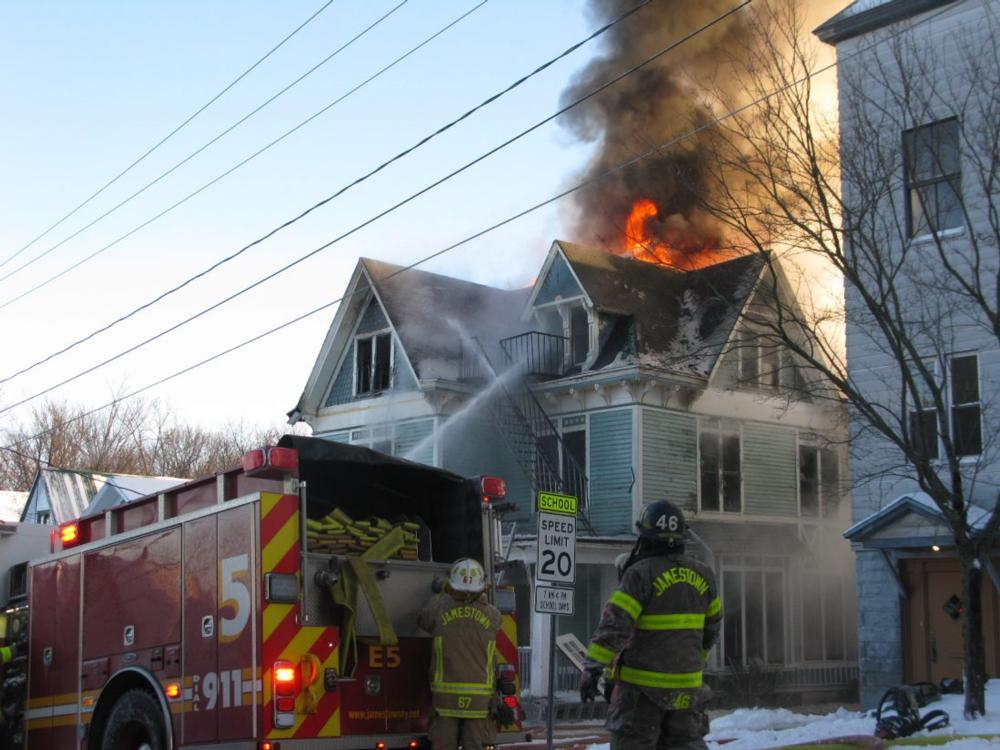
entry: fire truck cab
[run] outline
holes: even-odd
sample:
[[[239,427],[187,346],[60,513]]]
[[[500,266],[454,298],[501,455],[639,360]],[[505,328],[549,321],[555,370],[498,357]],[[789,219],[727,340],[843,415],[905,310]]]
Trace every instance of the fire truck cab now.
[[[446,577],[451,562],[466,555],[480,559],[494,582],[500,559],[498,514],[507,506],[503,481],[489,476],[472,479],[358,448],[313,438],[285,436],[276,446],[248,452],[242,467],[62,525],[53,534],[52,553],[29,563],[27,605],[10,614],[24,623],[20,652],[26,654],[27,690],[23,710],[8,718],[16,746],[57,750],[201,748],[275,750],[301,748],[417,748],[425,746],[430,704],[428,681],[431,641],[416,625],[416,615]],[[520,731],[519,680],[512,592],[491,585],[488,595],[504,616],[497,644],[496,699],[514,710],[516,721],[498,730]]]

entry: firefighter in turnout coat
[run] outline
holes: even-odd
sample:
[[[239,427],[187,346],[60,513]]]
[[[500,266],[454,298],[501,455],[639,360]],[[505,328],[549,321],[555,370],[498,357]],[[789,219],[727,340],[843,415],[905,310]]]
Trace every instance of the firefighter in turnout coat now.
[[[665,500],[647,505],[638,524],[639,537],[621,575],[619,586],[605,607],[589,647],[580,687],[582,700],[592,700],[598,693],[598,682],[606,669],[611,673],[605,676],[615,681],[606,727],[612,732],[611,750],[704,750],[709,719],[702,709],[706,690],[702,688],[702,667],[719,635],[721,620],[721,606],[713,570],[684,554],[684,518],[680,509]]]
[[[457,560],[452,567],[444,591],[431,599],[419,615],[418,625],[434,637],[430,672],[430,685],[432,696],[432,715],[429,734],[433,750],[455,750],[460,746],[467,750],[482,750],[483,746],[493,744],[494,728],[490,713],[495,694],[494,677],[496,637],[501,621],[501,613],[484,599],[485,573],[480,563],[470,558]]]

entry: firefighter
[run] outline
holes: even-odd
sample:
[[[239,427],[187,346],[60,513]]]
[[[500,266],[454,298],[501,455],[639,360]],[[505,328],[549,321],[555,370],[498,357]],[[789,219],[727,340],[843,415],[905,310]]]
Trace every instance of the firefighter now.
[[[499,611],[487,602],[484,595],[486,584],[484,567],[474,559],[464,558],[454,562],[443,591],[434,596],[425,606],[418,617],[418,625],[433,636],[433,653],[430,668],[430,684],[433,708],[429,734],[433,750],[455,750],[460,746],[467,750],[479,750],[494,743],[494,726],[489,714],[495,697],[494,676],[494,662],[497,634],[502,619]]]
[[[636,525],[639,537],[622,571],[618,589],[610,596],[589,646],[580,685],[581,700],[592,700],[598,693],[598,684],[606,668],[613,668],[614,685],[606,726],[612,733],[611,750],[707,750],[703,737],[708,733],[708,719],[703,710],[707,689],[702,689],[702,670],[706,657],[720,634],[721,606],[713,570],[684,554],[685,524],[682,510],[666,500],[647,505]]]

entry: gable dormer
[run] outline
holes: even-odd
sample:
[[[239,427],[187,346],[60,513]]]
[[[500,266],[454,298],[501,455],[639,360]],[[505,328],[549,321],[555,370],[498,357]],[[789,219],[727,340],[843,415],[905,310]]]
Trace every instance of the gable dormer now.
[[[592,301],[566,258],[561,244],[557,241],[553,245],[540,273],[522,316],[523,321],[534,323],[536,331],[523,336],[534,336],[540,340],[532,343],[535,350],[541,349],[548,360],[555,358],[561,361],[563,374],[587,369],[597,356],[599,325],[599,318]],[[540,338],[537,334],[554,339]]]

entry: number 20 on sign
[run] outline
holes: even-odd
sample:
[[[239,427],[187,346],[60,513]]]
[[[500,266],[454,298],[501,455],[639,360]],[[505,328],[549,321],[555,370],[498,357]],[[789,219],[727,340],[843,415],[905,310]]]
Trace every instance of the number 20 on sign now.
[[[578,500],[574,497],[542,492],[538,497],[538,554],[536,566],[536,580],[541,581],[559,583],[575,583],[576,508]]]

